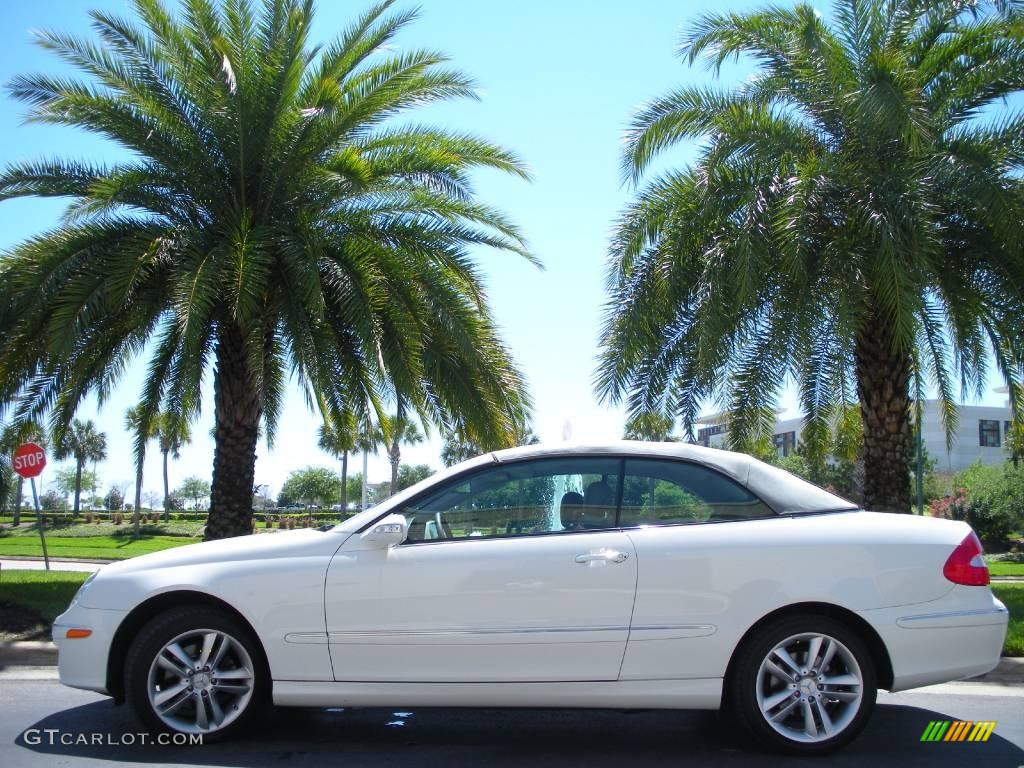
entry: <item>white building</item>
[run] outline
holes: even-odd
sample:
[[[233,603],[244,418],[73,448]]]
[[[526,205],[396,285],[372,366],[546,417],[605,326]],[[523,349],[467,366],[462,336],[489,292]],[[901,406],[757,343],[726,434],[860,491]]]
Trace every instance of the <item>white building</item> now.
[[[959,406],[959,427],[954,436],[951,450],[947,451],[946,437],[936,400],[925,400],[923,406],[923,440],[927,453],[936,463],[936,471],[940,473],[954,473],[978,461],[987,464],[998,464],[1008,459],[1008,453],[1003,446],[1011,421],[1011,411],[1008,402],[1002,406]],[[727,415],[720,413],[697,420],[697,443],[711,447],[724,447],[728,430]],[[803,417],[776,420],[774,431],[775,446],[780,456],[788,456],[798,445],[803,423]]]

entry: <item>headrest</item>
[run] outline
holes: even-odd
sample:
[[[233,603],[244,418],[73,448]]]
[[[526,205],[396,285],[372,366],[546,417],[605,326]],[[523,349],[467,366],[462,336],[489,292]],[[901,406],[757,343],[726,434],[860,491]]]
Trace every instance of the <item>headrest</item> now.
[[[577,492],[566,492],[562,497],[560,503],[560,517],[563,528],[577,528],[581,525],[583,509],[582,508],[585,502],[583,495]]]

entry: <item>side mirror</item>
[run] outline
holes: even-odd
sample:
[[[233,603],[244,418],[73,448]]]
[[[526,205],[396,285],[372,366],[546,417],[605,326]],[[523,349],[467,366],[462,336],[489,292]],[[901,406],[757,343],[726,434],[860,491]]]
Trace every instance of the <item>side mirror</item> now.
[[[404,516],[396,513],[387,516],[376,523],[369,529],[361,534],[361,539],[376,548],[385,549],[399,545],[404,541],[408,533],[408,524]]]

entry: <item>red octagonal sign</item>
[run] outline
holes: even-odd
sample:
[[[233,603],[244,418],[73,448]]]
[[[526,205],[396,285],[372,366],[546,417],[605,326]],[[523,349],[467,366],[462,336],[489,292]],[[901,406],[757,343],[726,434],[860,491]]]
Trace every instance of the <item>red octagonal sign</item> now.
[[[22,477],[27,479],[37,477],[42,471],[46,465],[46,458],[43,449],[35,443],[27,443],[19,446],[16,450],[13,457],[13,470]]]

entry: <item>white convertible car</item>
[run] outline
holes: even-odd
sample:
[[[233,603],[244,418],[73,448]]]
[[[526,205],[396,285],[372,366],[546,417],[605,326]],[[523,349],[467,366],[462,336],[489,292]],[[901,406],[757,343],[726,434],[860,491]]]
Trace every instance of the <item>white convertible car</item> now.
[[[864,727],[880,688],[896,691],[984,673],[997,665],[1008,621],[1007,610],[991,593],[978,539],[963,522],[864,512],[837,496],[745,455],[685,445],[630,442],[596,447],[534,446],[484,455],[443,472],[332,528],[263,534],[183,547],[107,566],[87,581],[54,627],[62,683],[129,700],[149,729],[226,736],[252,722],[269,703],[286,706],[423,706],[725,709],[758,743],[793,752],[823,752],[849,741]]]

